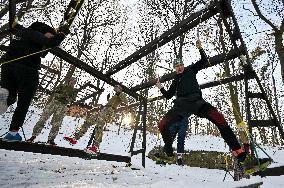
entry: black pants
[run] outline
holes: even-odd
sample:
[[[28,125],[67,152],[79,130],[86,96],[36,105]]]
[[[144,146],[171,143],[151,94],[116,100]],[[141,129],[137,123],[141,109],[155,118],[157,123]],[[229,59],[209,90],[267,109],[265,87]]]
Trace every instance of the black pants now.
[[[29,107],[32,99],[36,91],[39,81],[39,77],[38,70],[33,69],[27,66],[20,64],[11,63],[9,64],[5,64],[1,66],[1,87],[8,89],[9,93],[7,104],[9,106],[16,102],[17,96],[18,96],[17,106],[13,115],[9,130],[18,130],[23,124]]]
[[[217,109],[207,102],[201,106],[197,113],[193,113],[196,115],[207,119],[214,123],[220,131],[221,135],[225,141],[232,150],[236,150],[241,148],[241,147],[235,135],[222,114],[221,113],[217,111]],[[163,140],[165,144],[165,148],[171,150],[174,139],[172,134],[170,130],[170,126],[182,120],[183,116],[179,115],[179,110],[174,109],[174,110],[171,109],[164,115],[159,124],[159,129],[161,133]]]

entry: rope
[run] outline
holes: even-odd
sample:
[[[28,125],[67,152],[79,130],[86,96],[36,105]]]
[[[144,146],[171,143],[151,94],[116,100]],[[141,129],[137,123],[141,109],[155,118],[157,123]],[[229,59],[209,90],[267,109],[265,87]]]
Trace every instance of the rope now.
[[[22,56],[18,58],[13,59],[8,61],[2,62],[0,64],[1,65],[13,62],[21,59],[35,55],[43,52],[51,50],[53,48],[46,48],[48,49],[44,49],[30,54],[23,56]],[[75,15],[74,14],[79,10],[77,10],[79,5],[81,2],[81,0],[78,0],[74,9],[75,9],[75,13],[74,11],[71,12],[70,17],[66,20],[65,20],[69,26],[72,24],[68,23],[71,19],[75,18]],[[18,19],[16,16],[13,22],[12,27],[13,28],[15,28],[18,23]]]
[[[17,61],[25,58],[28,57],[41,53],[47,51],[51,50],[53,48],[46,48],[48,49],[44,49],[30,54],[23,56],[10,60],[2,62],[0,64],[1,65]]]

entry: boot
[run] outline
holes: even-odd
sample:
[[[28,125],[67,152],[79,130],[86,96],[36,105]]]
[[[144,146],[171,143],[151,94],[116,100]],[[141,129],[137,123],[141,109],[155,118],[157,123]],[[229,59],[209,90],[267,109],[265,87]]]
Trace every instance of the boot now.
[[[183,155],[185,154],[181,153],[177,153],[177,159],[176,164],[182,166],[183,166]]]
[[[33,136],[31,137],[27,140],[26,141],[26,142],[31,143],[33,143],[36,137],[37,136]]]
[[[47,145],[48,144],[52,146],[56,146],[56,144],[53,139],[51,139],[47,141]]]
[[[68,141],[70,145],[75,145],[77,142],[77,140],[71,137],[66,136],[62,138],[67,141]]]
[[[164,146],[163,148],[163,152],[165,152],[165,154],[169,157],[173,157],[174,156],[173,149],[174,148],[170,147]]]
[[[99,154],[99,147],[94,145],[95,146],[91,146],[87,148],[86,148],[85,152],[91,155],[95,156]]]
[[[12,131],[8,132],[8,134],[2,139],[3,141],[12,142],[18,142],[22,141],[22,138],[18,132],[10,132]]]
[[[239,148],[241,149],[235,150],[233,151],[233,155],[237,158],[238,162],[241,166],[243,169],[245,174],[251,174],[258,171],[262,170],[268,167],[273,161],[271,158],[257,158],[253,156],[247,154],[243,148]]]

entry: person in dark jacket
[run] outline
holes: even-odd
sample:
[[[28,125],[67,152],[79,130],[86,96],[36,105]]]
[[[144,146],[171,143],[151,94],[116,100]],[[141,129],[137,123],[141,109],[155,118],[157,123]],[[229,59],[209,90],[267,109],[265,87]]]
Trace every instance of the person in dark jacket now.
[[[196,74],[209,63],[205,53],[202,48],[200,40],[197,39],[196,46],[199,50],[201,57],[201,59],[194,64],[185,68],[183,63],[181,59],[176,59],[174,62],[175,69],[177,74],[175,76],[169,88],[169,90],[165,90],[161,85],[159,79],[157,80],[156,85],[160,90],[163,95],[168,99],[173,98],[171,97],[176,96],[173,107],[163,116],[158,126],[162,136],[165,145],[163,149],[165,153],[169,156],[173,156],[173,150],[172,145],[175,137],[170,132],[171,125],[181,121],[184,117],[188,117],[193,114],[198,116],[209,120],[216,125],[220,132],[224,140],[228,145],[232,151],[233,155],[237,158],[240,164],[245,164],[247,156],[247,154],[243,148],[238,141],[235,135],[222,114],[214,107],[209,103],[205,101],[202,97],[202,93],[196,78]],[[256,166],[258,163],[257,161],[253,161]],[[266,160],[261,162],[267,162]],[[250,165],[252,163],[250,160]]]
[[[18,96],[17,106],[13,115],[8,134],[3,138],[8,141],[21,141],[22,139],[18,132],[19,128],[23,125],[30,103],[39,83],[39,75],[38,70],[40,69],[41,61],[41,57],[45,56],[47,52],[38,53],[48,48],[58,46],[64,39],[69,30],[65,27],[61,27],[61,32],[57,32],[52,27],[40,22],[34,22],[27,28],[19,30],[10,43],[8,50],[5,55],[1,58],[0,63],[2,64],[1,69],[1,83],[0,98],[6,106],[12,105]]]

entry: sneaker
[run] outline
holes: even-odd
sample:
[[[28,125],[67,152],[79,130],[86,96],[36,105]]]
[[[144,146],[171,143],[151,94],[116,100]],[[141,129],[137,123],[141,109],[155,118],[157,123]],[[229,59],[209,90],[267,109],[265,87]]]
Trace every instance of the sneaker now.
[[[53,139],[52,140],[48,140],[47,143],[48,144],[52,146],[56,146],[56,144]]]
[[[245,160],[242,162],[240,162],[244,170],[244,173],[247,174],[251,174],[264,169],[268,167],[273,161],[271,158],[260,158],[258,159],[253,156],[247,156]]]
[[[26,140],[26,142],[31,143],[33,143],[36,137],[37,136],[34,136],[30,137],[30,138]]]
[[[77,140],[71,137],[66,136],[62,138],[67,141],[68,141],[70,145],[75,145],[77,142]]]
[[[7,99],[9,94],[9,91],[7,89],[3,88],[0,87],[0,115],[6,112],[8,107],[7,103]]]
[[[16,135],[13,135],[9,132],[3,139],[4,141],[11,142],[18,142],[22,141],[22,137],[18,134],[20,133],[16,133]]]
[[[176,164],[182,166],[183,166],[183,153],[177,153],[177,157]]]
[[[99,148],[96,146],[93,146],[86,148],[85,152],[92,155],[96,156],[99,152]]]

